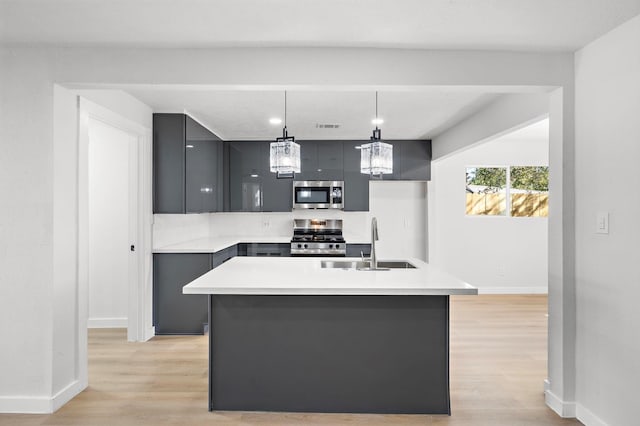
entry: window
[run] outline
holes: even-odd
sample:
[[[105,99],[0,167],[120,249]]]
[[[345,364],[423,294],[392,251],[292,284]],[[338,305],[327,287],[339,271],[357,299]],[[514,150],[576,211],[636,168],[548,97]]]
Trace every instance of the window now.
[[[470,167],[466,169],[466,215],[498,215],[502,216],[506,215],[507,210],[506,197],[506,184],[507,168],[503,167]]]
[[[512,166],[510,169],[510,192],[511,216],[516,217],[548,217],[548,167],[538,166]]]
[[[506,216],[519,217],[548,217],[548,166],[511,166],[509,167],[466,167],[466,215],[475,215]]]

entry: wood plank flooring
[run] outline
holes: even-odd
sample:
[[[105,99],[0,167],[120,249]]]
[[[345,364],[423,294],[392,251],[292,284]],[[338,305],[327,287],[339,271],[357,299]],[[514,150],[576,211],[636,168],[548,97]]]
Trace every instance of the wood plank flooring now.
[[[309,413],[207,412],[207,340],[204,336],[156,337],[145,343],[127,343],[125,331],[120,329],[94,329],[89,331],[89,388],[52,415],[0,415],[0,425],[244,425],[446,425],[485,426],[581,425],[577,420],[562,419],[544,405],[543,381],[546,376],[546,349],[547,341],[546,296],[482,296],[452,296],[451,303],[451,380],[452,416],[323,414]]]

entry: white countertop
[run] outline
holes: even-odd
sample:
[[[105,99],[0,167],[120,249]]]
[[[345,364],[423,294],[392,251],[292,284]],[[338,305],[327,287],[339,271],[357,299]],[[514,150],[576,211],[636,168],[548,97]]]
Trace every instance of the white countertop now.
[[[281,257],[235,257],[193,281],[183,288],[183,294],[224,294],[247,295],[447,295],[478,294],[476,288],[418,259],[408,259],[417,269],[394,269],[386,271],[367,271],[321,268],[321,260],[341,261],[346,260],[360,260],[356,258]]]

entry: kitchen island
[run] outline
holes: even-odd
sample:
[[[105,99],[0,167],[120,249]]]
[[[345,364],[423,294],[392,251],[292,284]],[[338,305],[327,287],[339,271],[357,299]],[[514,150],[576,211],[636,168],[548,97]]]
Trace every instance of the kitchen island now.
[[[337,258],[252,258],[236,257],[191,282],[182,289],[184,294],[208,294],[209,301],[209,410],[449,414],[449,295],[477,294],[477,289],[417,259],[408,259],[415,268],[380,271],[361,271],[354,269],[322,268],[322,260],[335,262]]]

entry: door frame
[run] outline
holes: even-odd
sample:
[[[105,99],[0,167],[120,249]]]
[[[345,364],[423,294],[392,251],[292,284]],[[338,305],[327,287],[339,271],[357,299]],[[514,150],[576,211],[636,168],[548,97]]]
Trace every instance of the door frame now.
[[[129,165],[129,174],[135,176],[130,191],[130,204],[135,206],[130,221],[130,232],[131,244],[135,244],[135,249],[130,258],[130,275],[128,297],[127,341],[147,341],[155,334],[151,321],[152,292],[151,270],[152,256],[151,252],[152,212],[151,183],[151,155],[152,131],[108,109],[79,96],[78,101],[79,110],[78,121],[79,154],[78,161],[79,184],[78,209],[78,233],[79,245],[78,274],[79,286],[78,290],[79,306],[78,313],[80,365],[86,368],[87,362],[87,337],[89,273],[88,174],[89,119],[96,120],[125,132],[135,137],[136,141],[130,149],[130,157],[136,160]]]

